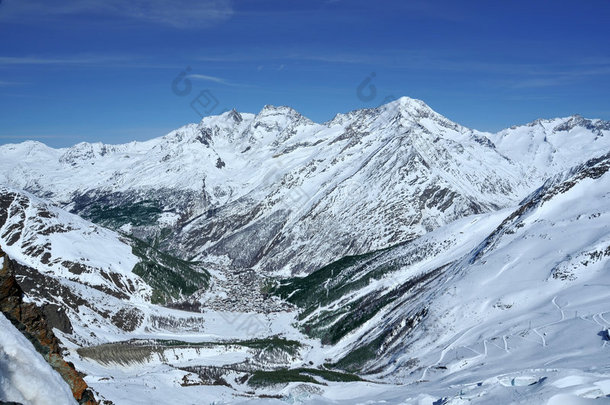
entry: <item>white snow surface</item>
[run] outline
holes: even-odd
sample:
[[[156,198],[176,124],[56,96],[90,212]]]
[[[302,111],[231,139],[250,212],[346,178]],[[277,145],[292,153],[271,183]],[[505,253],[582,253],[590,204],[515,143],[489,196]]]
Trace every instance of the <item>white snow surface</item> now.
[[[511,159],[523,165],[529,176],[545,179],[554,175],[588,159],[606,153],[610,148],[610,123],[598,119],[590,120],[577,115],[569,117],[550,119],[540,119],[526,125],[512,127],[493,134],[488,134],[488,138],[493,142],[499,151]]]
[[[132,273],[132,269],[139,260],[132,252],[132,247],[121,239],[119,234],[106,228],[98,226],[51,204],[29,193],[0,185],[0,193],[13,198],[7,210],[8,218],[0,229],[0,246],[11,258],[25,265],[36,268],[42,273],[83,285],[109,288],[114,291],[121,288],[102,275],[102,271],[116,275],[126,285],[134,285],[134,291],[128,291],[133,300],[143,302],[151,295],[151,289],[138,276]],[[79,264],[98,271],[84,271],[79,274],[71,271],[62,263],[66,261]]]
[[[73,405],[77,403],[73,398],[71,390],[58,373],[54,371],[28,340],[0,313],[0,401],[20,403],[24,405]]]

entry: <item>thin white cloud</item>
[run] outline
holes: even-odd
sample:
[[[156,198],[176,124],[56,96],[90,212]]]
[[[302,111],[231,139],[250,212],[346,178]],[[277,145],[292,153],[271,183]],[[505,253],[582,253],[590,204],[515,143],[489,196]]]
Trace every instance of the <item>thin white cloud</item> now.
[[[565,84],[571,81],[568,77],[549,77],[547,78],[539,78],[520,80],[515,80],[509,83],[509,87],[517,89],[535,88],[552,87],[560,86]]]
[[[213,82],[217,83],[231,86],[235,86],[236,84],[230,82],[224,79],[214,76],[199,74],[191,74],[186,77],[192,79],[206,81]]]
[[[33,56],[20,57],[8,56],[0,57],[0,65],[72,65],[95,64],[124,61],[125,59],[113,57],[97,56],[82,56],[59,58],[49,58]]]
[[[518,89],[556,87],[575,84],[599,76],[610,76],[610,66],[604,66],[601,64],[588,64],[579,63],[572,65],[546,65],[536,66],[536,69],[527,69],[521,72],[516,71],[513,77],[497,81],[498,85]]]
[[[295,52],[285,49],[258,49],[254,50],[241,50],[229,53],[214,53],[209,51],[204,55],[198,56],[195,60],[213,63],[255,63],[258,70],[269,67],[275,62],[279,66],[290,61],[304,61],[323,64],[335,64],[421,71],[481,73],[501,76],[506,80],[511,80],[509,87],[547,87],[559,85],[569,80],[578,81],[590,76],[603,76],[610,75],[610,58],[591,58],[583,60],[566,62],[552,61],[541,63],[529,62],[523,63],[507,62],[493,62],[471,59],[466,56],[461,56],[450,50],[430,51],[399,49],[383,49],[375,52],[365,53],[358,51],[330,54],[314,50]]]
[[[20,65],[41,66],[41,67],[49,65],[67,67],[102,67],[106,68],[110,67],[131,68],[178,69],[181,65],[157,63],[149,58],[140,57],[132,55],[122,56],[124,55],[102,55],[86,54],[84,55],[62,56],[51,57],[44,55],[12,56],[0,56],[0,67],[5,66],[16,66]]]
[[[251,84],[237,83],[215,76],[200,74],[191,74],[185,77],[196,80],[206,81],[221,84],[228,86],[244,88],[254,88],[258,86]]]
[[[357,54],[340,54],[306,53],[301,53],[285,52],[281,50],[268,51],[246,52],[239,52],[228,54],[208,55],[196,57],[196,60],[207,62],[216,62],[220,63],[225,62],[229,63],[234,62],[243,62],[268,61],[273,60],[277,61],[284,60],[307,61],[346,64],[374,64],[378,59],[372,56]]]
[[[298,60],[313,61],[329,63],[352,64],[369,64],[374,63],[375,60],[369,56],[364,54],[347,54],[343,53],[333,55],[327,54],[315,54],[293,54],[285,56],[287,59]]]
[[[233,8],[230,0],[200,0],[196,1],[182,0],[134,0],[130,1],[116,0],[10,0],[6,0],[1,3],[0,19],[29,22],[34,19],[51,19],[64,16],[89,14],[134,19],[147,22],[171,26],[178,28],[207,28],[212,24],[226,20],[233,15]]]

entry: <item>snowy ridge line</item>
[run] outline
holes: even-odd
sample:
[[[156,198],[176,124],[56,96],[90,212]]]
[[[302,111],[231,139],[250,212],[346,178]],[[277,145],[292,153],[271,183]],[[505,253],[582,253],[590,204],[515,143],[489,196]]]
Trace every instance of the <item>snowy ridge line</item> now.
[[[323,124],[314,123],[290,108],[267,106],[257,114],[227,112],[178,129],[161,138],[119,145],[87,144],[56,150],[35,142],[0,146],[0,182],[34,193],[95,222],[127,233],[183,258],[202,260],[210,266],[248,268],[277,275],[306,274],[343,256],[361,254],[411,240],[459,218],[515,205],[550,177],[610,148],[607,124],[603,122],[566,118],[552,120],[554,125],[526,125],[491,134],[468,129],[445,118],[420,101],[404,97],[380,107],[341,114]],[[542,162],[551,162],[552,171],[540,169]],[[510,143],[508,139],[521,139],[521,143]],[[536,159],[531,157],[530,150],[536,151]]]

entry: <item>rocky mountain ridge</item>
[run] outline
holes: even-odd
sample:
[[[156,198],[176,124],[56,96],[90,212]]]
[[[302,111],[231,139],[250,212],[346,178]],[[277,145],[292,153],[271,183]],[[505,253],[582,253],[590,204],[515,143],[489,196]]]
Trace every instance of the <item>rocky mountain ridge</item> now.
[[[417,99],[402,98],[384,106],[341,114],[326,123],[316,124],[290,108],[267,106],[257,115],[233,111],[203,119],[199,124],[190,124],[158,139],[121,145],[81,144],[58,151],[33,142],[0,147],[1,182],[33,193],[86,218],[137,237],[183,259],[203,261],[209,268],[251,268],[266,274],[306,274],[342,256],[360,254],[410,240],[464,216],[496,210],[517,203],[553,173],[564,170],[609,148],[607,123],[570,118],[553,120],[552,124],[526,125],[491,134],[468,129],[448,120]],[[514,139],[524,132],[524,145],[516,150]]]

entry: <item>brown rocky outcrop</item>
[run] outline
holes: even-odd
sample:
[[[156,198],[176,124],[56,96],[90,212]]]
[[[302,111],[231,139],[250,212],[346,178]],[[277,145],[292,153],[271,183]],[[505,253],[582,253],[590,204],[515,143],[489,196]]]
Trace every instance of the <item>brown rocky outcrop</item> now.
[[[57,371],[69,385],[76,400],[83,405],[94,405],[98,404],[84,380],[71,363],[66,362],[62,357],[59,342],[53,331],[52,327],[47,320],[44,312],[49,312],[51,308],[41,308],[32,303],[23,302],[23,292],[14,275],[13,263],[0,247],[0,258],[3,258],[0,270],[0,310],[13,325],[29,340],[55,371]]]

